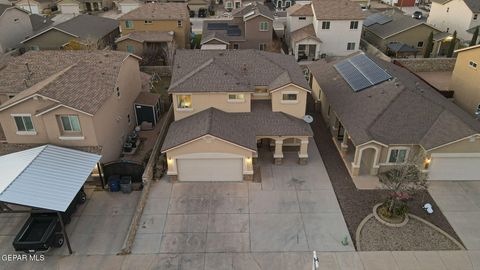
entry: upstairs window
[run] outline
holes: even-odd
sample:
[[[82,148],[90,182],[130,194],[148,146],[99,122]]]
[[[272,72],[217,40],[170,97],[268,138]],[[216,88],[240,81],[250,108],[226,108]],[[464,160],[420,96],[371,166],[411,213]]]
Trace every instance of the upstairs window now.
[[[192,109],[191,95],[178,95],[177,98],[177,108],[180,109]]]
[[[302,20],[306,20],[306,17],[300,17],[297,19]]]
[[[359,22],[357,21],[351,21],[350,24],[350,29],[358,29],[358,26]]]
[[[32,120],[31,115],[15,115],[17,116],[13,116],[17,128],[17,132],[35,132],[35,131]]]
[[[477,20],[478,18],[478,14],[474,14],[473,19],[473,20]]]
[[[152,24],[152,21],[150,20],[146,20],[145,19],[144,24]]]
[[[117,97],[120,97],[120,91],[119,87],[116,87],[116,93]]]
[[[259,50],[264,51],[266,50],[267,45],[264,43],[260,43],[259,46]]]
[[[472,69],[477,69],[477,63],[473,61],[469,61],[469,67],[474,68]]]
[[[419,41],[417,44],[418,49],[419,48],[422,48],[424,44],[424,42],[423,41]]]
[[[268,22],[260,22],[259,27],[260,31],[268,31]]]
[[[394,149],[390,149],[388,160],[388,163],[393,163],[398,164],[405,163],[407,159],[408,155],[408,149],[406,148],[392,148]]]
[[[284,93],[282,96],[282,101],[286,102],[290,102],[297,101],[297,94],[295,93]]]
[[[330,29],[330,21],[323,21],[322,24],[322,29]]]
[[[178,20],[177,23],[177,27],[182,27],[183,23],[181,20]]]
[[[448,14],[449,10],[449,7],[447,7],[446,11]]]
[[[81,130],[78,116],[76,115],[68,115],[64,116],[60,116],[60,118],[62,125],[63,131],[68,132],[80,132]]]
[[[125,28],[128,29],[133,29],[133,21],[131,21],[127,20],[126,22],[125,20]]]
[[[245,98],[244,94],[228,94],[228,102],[242,102],[246,99]]]
[[[354,42],[351,42],[347,43],[347,50],[355,50],[355,43]]]

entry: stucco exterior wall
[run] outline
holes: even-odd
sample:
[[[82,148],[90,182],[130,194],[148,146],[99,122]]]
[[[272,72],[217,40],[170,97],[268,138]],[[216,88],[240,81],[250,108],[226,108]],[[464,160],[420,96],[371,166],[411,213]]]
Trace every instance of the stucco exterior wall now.
[[[422,24],[393,36],[385,39],[381,39],[380,42],[379,47],[382,51],[386,52],[386,47],[389,43],[398,42],[404,43],[413,47],[419,50],[418,55],[423,55],[425,49],[428,42],[428,38],[431,32],[436,35],[439,31],[430,27],[426,25]],[[418,47],[418,42],[423,42],[423,47]]]
[[[23,43],[24,47],[31,48],[37,46],[41,50],[54,50],[59,49],[65,44],[72,40],[76,40],[76,38],[72,36],[59,31],[54,29],[51,30],[40,35]]]
[[[182,109],[178,109],[178,104],[177,95],[183,95],[178,93],[173,94],[173,105],[175,109],[174,113],[174,117],[175,121],[179,120],[204,110],[213,107],[226,112],[251,112],[251,94],[247,92],[243,92],[245,100],[242,102],[228,102],[228,94],[234,94],[232,93],[192,93],[191,96],[192,110]]]
[[[433,150],[429,151],[429,153],[480,153],[480,136],[477,136],[473,138],[475,139],[470,138],[466,138],[457,142],[450,144],[444,146]]]
[[[465,31],[477,25],[480,25],[480,17],[475,22],[473,19],[473,13],[464,2],[463,0],[452,0],[443,5],[432,1],[431,8],[427,22],[437,28],[443,31],[447,31],[451,33],[457,30],[457,37],[458,37],[467,41],[471,40],[472,34]]]
[[[137,41],[129,39],[127,39],[117,43],[117,50],[119,51],[123,51],[127,52],[127,46],[133,46],[134,48],[134,52],[132,52],[136,55],[141,56],[143,55],[143,43],[141,43]]]
[[[259,49],[259,45],[262,43],[266,44],[267,50],[272,47],[273,29],[273,21],[269,19],[262,16],[258,16],[245,22],[245,37],[246,41],[241,43],[241,49]],[[260,31],[260,22],[268,22],[268,31]]]
[[[454,91],[454,102],[472,115],[476,112],[477,108],[480,104],[480,93],[479,89],[480,85],[480,48],[477,48],[461,52],[458,54],[449,89]],[[478,65],[476,69],[469,66],[469,61],[474,61]]]
[[[279,90],[272,92],[271,97],[272,95],[272,111],[276,112],[280,111],[288,114],[298,118],[302,118],[305,116],[306,108],[306,101],[308,93],[304,90],[292,85],[287,85],[289,86],[284,87]],[[283,101],[282,98],[283,94],[288,94],[293,93],[297,94],[297,102]]]
[[[0,18],[0,53],[3,53],[10,49],[15,48],[20,45],[20,42],[26,38],[33,31],[30,20],[28,14],[15,8],[13,8],[6,11]]]

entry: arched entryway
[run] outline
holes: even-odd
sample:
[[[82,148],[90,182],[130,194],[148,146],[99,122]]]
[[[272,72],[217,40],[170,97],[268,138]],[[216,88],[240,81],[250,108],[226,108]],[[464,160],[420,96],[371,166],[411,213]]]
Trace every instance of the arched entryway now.
[[[360,164],[359,175],[375,175],[376,173],[376,167],[378,167],[377,160],[378,153],[378,149],[372,147],[361,149],[359,158],[360,160]]]

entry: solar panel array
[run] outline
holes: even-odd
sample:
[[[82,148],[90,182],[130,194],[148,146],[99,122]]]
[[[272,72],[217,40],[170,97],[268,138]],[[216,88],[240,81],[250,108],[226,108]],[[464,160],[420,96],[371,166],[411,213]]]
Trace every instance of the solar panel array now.
[[[241,29],[236,25],[229,25],[227,31],[227,35],[230,36],[241,36]]]
[[[392,18],[381,13],[376,13],[369,16],[364,20],[363,25],[367,27],[377,23],[382,25],[391,21],[392,21]]]
[[[208,23],[207,28],[209,30],[226,30],[228,26],[228,23]]]
[[[335,68],[355,92],[357,92],[367,88],[378,84],[392,78],[392,76],[382,69],[374,62],[370,58],[363,54],[360,54],[342,61],[334,65]]]
[[[207,25],[207,29],[210,30],[223,30],[227,31],[227,35],[230,36],[241,36],[241,30],[238,25],[230,25],[227,23],[208,23]]]

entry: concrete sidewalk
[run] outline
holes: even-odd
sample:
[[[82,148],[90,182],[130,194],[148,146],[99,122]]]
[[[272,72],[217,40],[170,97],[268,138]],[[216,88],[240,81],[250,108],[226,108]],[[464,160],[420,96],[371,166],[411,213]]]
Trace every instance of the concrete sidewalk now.
[[[137,255],[117,256],[113,255],[99,256],[47,256],[43,262],[8,262],[2,256],[1,269],[60,269],[65,270],[94,269],[131,269],[194,270],[306,270],[312,269],[312,254],[308,252],[271,253],[265,252],[263,253],[240,253],[176,254]],[[422,270],[469,270],[480,269],[480,252],[458,251],[436,251],[414,252],[404,251],[402,252],[322,252],[318,253],[320,264],[319,269],[332,270],[382,270],[386,269],[393,270],[415,269]]]

